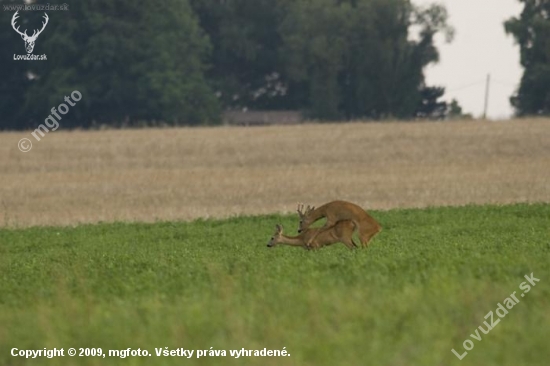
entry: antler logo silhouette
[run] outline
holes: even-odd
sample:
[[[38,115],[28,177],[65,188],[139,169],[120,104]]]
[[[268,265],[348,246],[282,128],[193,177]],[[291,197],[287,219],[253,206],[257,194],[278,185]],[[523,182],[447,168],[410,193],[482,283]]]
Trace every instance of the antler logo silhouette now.
[[[27,36],[27,29],[23,32],[19,31],[19,25],[16,29],[16,20],[18,17],[18,11],[16,11],[12,18],[11,24],[14,30],[19,34],[20,34],[25,43],[25,47],[28,54],[32,53],[35,45],[35,42],[37,38],[47,25],[49,18],[45,12],[44,19],[45,17],[45,22],[42,22],[42,29],[38,30],[34,30],[32,36]]]

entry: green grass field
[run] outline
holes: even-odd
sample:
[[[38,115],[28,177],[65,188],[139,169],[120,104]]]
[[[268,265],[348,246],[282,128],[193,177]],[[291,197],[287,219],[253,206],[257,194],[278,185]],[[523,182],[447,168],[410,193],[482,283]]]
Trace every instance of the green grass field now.
[[[547,365],[550,359],[550,254],[550,204],[504,206],[475,206],[372,212],[384,228],[367,249],[350,251],[340,243],[315,252],[283,246],[267,249],[266,244],[279,221],[290,235],[297,230],[297,216],[243,217],[220,221],[164,222],[153,224],[104,224],[57,228],[0,229],[0,365],[182,365],[186,364],[323,365]],[[27,359],[9,355],[13,347],[20,349],[67,348],[146,349],[154,356],[121,358],[75,357]],[[211,350],[286,348],[289,357],[214,357],[155,357],[155,347]],[[469,337],[483,323],[485,315],[516,290],[519,301],[495,327],[479,341]],[[524,275],[533,273],[541,281],[521,298]],[[463,353],[463,341],[470,338],[475,346],[460,362],[450,349]]]

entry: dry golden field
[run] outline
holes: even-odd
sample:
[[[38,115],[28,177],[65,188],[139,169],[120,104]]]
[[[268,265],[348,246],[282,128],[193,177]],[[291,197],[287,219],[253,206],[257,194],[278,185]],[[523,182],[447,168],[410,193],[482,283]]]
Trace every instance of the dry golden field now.
[[[51,132],[38,142],[28,132],[0,133],[0,226],[66,225],[103,221],[128,221],[187,220],[198,218],[294,211],[297,201],[317,205],[337,198],[356,202],[368,210],[441,205],[461,205],[474,203],[550,202],[550,119],[504,122],[388,123],[305,124],[297,126],[196,128]],[[16,144],[23,137],[29,138],[34,145],[31,151],[22,154]]]

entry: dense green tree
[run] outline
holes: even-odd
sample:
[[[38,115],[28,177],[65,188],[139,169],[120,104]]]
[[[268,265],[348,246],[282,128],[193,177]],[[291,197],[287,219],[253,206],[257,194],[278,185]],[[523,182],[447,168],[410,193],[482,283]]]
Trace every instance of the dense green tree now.
[[[520,0],[524,5],[523,11],[519,17],[514,17],[505,23],[506,32],[513,35],[520,47],[521,57],[521,62],[524,72],[519,89],[515,95],[511,97],[511,103],[515,108],[518,115],[550,114],[550,0]]]
[[[13,61],[13,54],[25,54],[24,44],[22,39],[18,34],[11,30],[10,23],[14,12],[6,11],[0,11],[0,23],[3,28],[0,36],[0,129],[15,129],[23,127],[18,123],[25,99],[25,94],[30,83],[27,73],[28,69],[27,61]],[[24,1],[0,1],[0,5],[22,5]],[[23,32],[25,25],[20,30]]]
[[[310,117],[324,119],[354,118],[411,117],[426,101],[422,101],[424,86],[423,68],[428,64],[437,61],[438,55],[432,40],[436,33],[449,30],[446,24],[447,15],[443,7],[434,6],[423,9],[414,8],[408,0],[315,0],[276,0],[192,0],[192,4],[199,17],[202,26],[210,36],[213,47],[213,66],[208,75],[226,108],[279,109],[303,108]],[[416,41],[410,41],[413,26],[419,34]]]
[[[212,84],[225,108],[277,109],[299,107],[292,104],[288,95],[288,81],[284,78],[280,52],[282,41],[278,28],[291,0],[191,0],[192,5],[200,20],[200,24],[209,36],[213,46],[212,65],[208,74]]]
[[[281,32],[284,37],[284,47],[282,51],[286,64],[286,69],[290,78],[298,83],[305,83],[308,87],[307,93],[309,102],[308,111],[310,117],[324,119],[340,119],[340,104],[342,99],[339,76],[344,70],[344,55],[348,44],[349,24],[352,8],[347,2],[339,4],[332,0],[302,1],[298,0],[292,4],[281,26]]]
[[[443,101],[438,100],[443,97],[445,91],[444,88],[438,87],[426,87],[421,89],[420,94],[420,98],[421,102],[415,114],[417,118],[430,119],[442,119],[446,117],[447,113],[447,103]]]
[[[411,118],[426,103],[423,99],[429,89],[425,86],[423,70],[428,64],[438,61],[438,53],[433,41],[436,33],[443,32],[449,37],[453,34],[447,23],[447,14],[445,8],[436,5],[423,9],[414,8],[408,0],[357,0],[351,1],[319,0],[315,1],[297,0],[291,7],[281,27],[284,41],[284,52],[288,73],[292,80],[303,81],[309,83],[309,115],[322,119],[349,118],[370,118],[377,119],[386,117]],[[417,30],[416,40],[411,33],[413,28]]]
[[[448,104],[448,109],[447,114],[450,119],[455,119],[459,118],[464,115],[463,114],[463,108],[461,107],[456,99],[453,99],[449,105]]]
[[[72,2],[69,11],[49,12],[50,20],[45,32],[40,37],[40,53],[46,53],[49,61],[38,61],[27,63],[27,71],[35,75],[25,93],[24,114],[25,121],[29,120],[36,125],[49,115],[50,109],[63,101],[63,96],[68,95],[74,90],[79,90],[83,95],[83,99],[61,123],[63,127],[83,126],[87,127],[94,123],[133,125],[141,121],[151,122],[156,121],[172,124],[193,124],[213,122],[219,118],[219,109],[217,100],[205,81],[204,72],[210,50],[208,39],[203,33],[187,1],[165,0],[155,2],[99,0]],[[38,12],[24,12],[25,15]]]
[[[299,109],[316,119],[389,118],[437,117],[444,107],[440,100],[444,89],[425,85],[424,68],[439,59],[433,38],[440,32],[450,35],[445,8],[436,5],[421,9],[413,6],[409,0],[161,0],[156,2],[121,0],[83,0],[71,3],[69,11],[49,12],[50,22],[37,43],[35,54],[47,54],[48,61],[13,61],[11,54],[25,52],[18,33],[6,31],[0,35],[0,65],[6,72],[0,83],[0,111],[5,117],[0,128],[34,127],[42,122],[59,103],[74,90],[80,91],[84,97],[61,122],[62,127],[88,127],[94,124],[133,125],[140,123],[198,124],[218,121],[221,108],[279,109]],[[42,12],[23,12],[20,20],[27,25],[40,24]],[[8,25],[12,12],[5,11],[0,16]],[[1,5],[13,2],[0,0]]]

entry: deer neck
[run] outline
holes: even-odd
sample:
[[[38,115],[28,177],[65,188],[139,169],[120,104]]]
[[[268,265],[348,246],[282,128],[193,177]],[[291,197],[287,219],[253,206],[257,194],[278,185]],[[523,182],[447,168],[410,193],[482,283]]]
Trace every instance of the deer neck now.
[[[312,222],[314,222],[326,216],[326,213],[324,207],[320,207],[313,210],[308,214],[308,218],[312,220]]]
[[[295,236],[291,236],[281,235],[281,236],[278,241],[279,244],[282,244],[294,246],[301,246],[305,245],[302,235]]]

